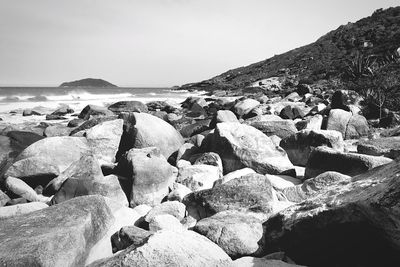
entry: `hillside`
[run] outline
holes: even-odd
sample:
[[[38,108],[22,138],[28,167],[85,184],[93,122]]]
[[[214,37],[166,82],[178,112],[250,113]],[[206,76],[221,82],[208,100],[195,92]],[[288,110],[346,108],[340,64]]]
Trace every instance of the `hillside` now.
[[[60,87],[117,87],[116,85],[112,84],[111,83],[101,79],[85,78],[87,79],[83,79],[70,82],[65,82],[60,85]]]
[[[334,89],[345,86],[348,81],[344,75],[348,64],[359,54],[367,56],[371,55],[382,58],[393,56],[400,46],[400,7],[376,10],[370,17],[361,19],[355,23],[349,23],[323,36],[313,43],[247,66],[231,70],[203,82],[183,85],[181,89],[203,90],[212,91],[220,89],[225,90],[233,90],[249,86],[260,80],[272,77],[279,77],[283,82],[283,86],[288,89],[300,83],[309,84],[322,89]],[[393,75],[397,75],[398,68],[390,68]]]

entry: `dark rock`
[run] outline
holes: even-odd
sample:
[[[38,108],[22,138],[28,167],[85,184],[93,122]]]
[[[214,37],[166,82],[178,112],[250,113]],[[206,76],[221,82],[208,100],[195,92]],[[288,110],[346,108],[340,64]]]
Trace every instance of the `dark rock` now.
[[[88,197],[81,197],[44,209],[30,213],[4,219],[0,225],[0,264],[4,266],[83,266],[85,262],[89,249],[99,240],[103,237],[112,222],[113,218],[112,214],[103,197],[97,196],[92,196]]]
[[[35,110],[29,109],[25,109],[24,111],[23,109],[23,114],[21,115],[25,116],[40,115],[38,116],[42,115],[41,113]]]
[[[122,228],[119,231],[112,235],[111,240],[112,245],[113,253],[116,253],[118,251],[123,250],[129,247],[133,247],[136,248],[141,246],[146,243],[148,239],[153,233],[151,232],[135,226],[126,226]]]
[[[64,82],[58,87],[117,87],[117,86],[107,81],[100,79],[88,78],[83,79],[69,82]]]
[[[104,107],[93,105],[87,105],[81,112],[78,117],[78,118],[82,119],[87,120],[92,116],[110,116],[114,115],[114,113],[106,108]]]
[[[164,101],[153,101],[146,104],[146,105],[150,111],[158,111],[156,110],[163,111],[169,113],[173,113],[177,111],[178,109],[172,106],[166,102]]]
[[[294,165],[299,166],[306,166],[309,157],[311,152],[315,147],[322,146],[326,146],[342,152],[344,151],[344,143],[342,137],[340,133],[336,131],[326,130],[312,131],[314,130],[302,130],[297,133],[285,138],[281,140],[280,145],[286,152],[290,160]]]
[[[69,121],[67,126],[72,128],[73,127],[77,127],[84,123],[85,121],[85,120],[77,118],[74,119],[70,120],[72,121]]]
[[[358,153],[359,153],[376,156],[383,156],[394,159],[400,156],[400,137],[396,136],[397,137],[391,137],[381,138],[365,141],[359,141],[357,148]]]
[[[342,110],[350,112],[350,108],[346,105],[346,102],[345,97],[342,91],[338,90],[339,91],[334,91],[336,92],[332,95],[331,108],[334,109],[342,109]]]
[[[196,123],[188,125],[184,127],[180,130],[181,135],[186,138],[190,137],[197,134],[201,133],[209,129],[210,129],[210,124],[211,120],[207,119],[205,120],[201,120],[196,122]]]
[[[74,113],[74,110],[72,109],[68,106],[63,106],[57,109],[52,113],[50,114],[53,115],[63,116],[67,114]]]
[[[400,236],[399,203],[398,199],[400,186],[398,177],[400,170],[399,159],[389,164],[369,171],[363,174],[354,177],[346,183],[334,184],[313,198],[300,204],[287,208],[268,220],[264,225],[264,237],[266,253],[277,251],[285,251],[289,257],[299,264],[311,266],[396,266],[400,259]]]
[[[316,147],[311,153],[306,166],[305,173],[305,178],[309,178],[314,177],[324,172],[329,171],[336,171],[348,175],[352,176],[364,173],[365,172],[378,166],[386,164],[391,162],[392,160],[388,158],[372,156],[354,153],[349,153],[339,152],[330,148],[326,147]]]
[[[46,120],[65,120],[68,118],[58,115],[53,114],[49,114],[47,115],[46,116]]]
[[[298,83],[296,92],[301,96],[302,96],[308,93],[312,93],[312,87],[311,89],[310,85],[306,84],[299,84]]]
[[[117,114],[124,112],[148,112],[148,109],[146,105],[139,101],[120,101],[109,106],[108,109]]]

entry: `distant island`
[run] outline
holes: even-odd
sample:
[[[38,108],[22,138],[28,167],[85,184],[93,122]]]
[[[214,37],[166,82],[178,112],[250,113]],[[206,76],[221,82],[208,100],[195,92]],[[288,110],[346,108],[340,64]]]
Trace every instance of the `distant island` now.
[[[119,87],[111,83],[101,79],[85,78],[87,79],[83,79],[70,82],[66,82],[62,83],[59,87]]]

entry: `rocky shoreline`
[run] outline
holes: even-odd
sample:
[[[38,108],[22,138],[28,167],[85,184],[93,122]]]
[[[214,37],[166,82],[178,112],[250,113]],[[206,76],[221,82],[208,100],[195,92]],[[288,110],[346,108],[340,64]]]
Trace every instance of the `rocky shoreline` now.
[[[368,120],[360,113],[359,100],[346,91],[318,92],[303,88],[285,95],[265,89],[254,92],[248,91],[236,95],[189,97],[178,108],[163,101],[155,101],[145,104],[138,101],[121,101],[106,107],[88,105],[78,113],[66,106],[45,114],[47,119],[39,123],[12,124],[2,121],[0,135],[0,265],[13,266],[294,266],[382,266],[391,266],[400,263],[400,194],[399,127],[375,128],[380,122]],[[28,118],[36,115],[35,110],[25,110],[24,115]]]

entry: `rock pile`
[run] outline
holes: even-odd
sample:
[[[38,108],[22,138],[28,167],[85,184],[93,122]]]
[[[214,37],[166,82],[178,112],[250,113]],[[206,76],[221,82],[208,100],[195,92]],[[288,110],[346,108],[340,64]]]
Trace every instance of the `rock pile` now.
[[[307,86],[300,86],[298,91],[281,97],[257,92],[238,99],[228,97],[188,98],[179,109],[161,101],[146,104],[136,101],[123,101],[104,107],[89,105],[77,114],[79,118],[15,130],[10,126],[0,130],[0,265],[10,266],[289,266],[300,264],[306,266],[394,266],[400,264],[400,179],[400,166],[398,136],[366,140],[371,131],[366,119],[342,102],[341,94],[335,94],[331,105]],[[74,111],[65,106],[53,112],[53,116],[62,116]]]

